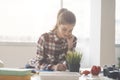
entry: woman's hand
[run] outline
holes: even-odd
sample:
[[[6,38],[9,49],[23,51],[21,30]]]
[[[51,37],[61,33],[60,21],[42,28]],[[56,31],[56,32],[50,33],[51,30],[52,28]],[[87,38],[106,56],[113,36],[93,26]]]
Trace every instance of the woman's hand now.
[[[70,51],[72,47],[73,49],[73,43],[74,37],[75,36],[71,35],[69,36],[68,36],[67,40],[68,44],[68,48]]]
[[[66,71],[67,68],[65,64],[59,63],[58,64],[54,66],[54,70],[57,71]]]

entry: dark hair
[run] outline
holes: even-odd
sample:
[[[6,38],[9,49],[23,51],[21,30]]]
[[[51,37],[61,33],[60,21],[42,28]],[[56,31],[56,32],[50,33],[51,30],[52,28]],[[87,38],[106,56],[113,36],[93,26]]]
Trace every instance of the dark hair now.
[[[57,21],[55,26],[53,30],[52,29],[53,32],[57,30],[56,29],[59,27],[56,25],[61,24],[70,24],[75,25],[76,21],[76,18],[74,14],[70,11],[65,8],[61,8],[58,13],[57,17]]]

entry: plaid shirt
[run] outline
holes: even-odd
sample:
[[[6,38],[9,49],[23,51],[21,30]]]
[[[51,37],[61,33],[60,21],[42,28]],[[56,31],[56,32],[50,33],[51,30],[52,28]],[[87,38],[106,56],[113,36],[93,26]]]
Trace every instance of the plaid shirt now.
[[[41,66],[42,65],[45,67],[42,67],[44,69],[48,69],[48,67],[52,65],[56,65],[57,63],[61,63],[65,62],[65,56],[68,50],[68,47],[67,40],[62,38],[58,38],[56,34],[57,33],[51,32],[47,33],[42,34],[38,41],[37,48],[37,56],[34,58],[30,60],[29,64],[32,66],[33,66],[38,69],[41,69]],[[74,50],[76,46],[76,43],[77,39],[74,35],[73,46],[74,47],[70,50]]]

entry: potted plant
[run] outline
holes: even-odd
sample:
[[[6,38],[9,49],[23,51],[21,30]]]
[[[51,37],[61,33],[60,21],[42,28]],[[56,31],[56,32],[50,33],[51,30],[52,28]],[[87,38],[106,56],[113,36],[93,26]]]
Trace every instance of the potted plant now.
[[[66,59],[69,71],[72,72],[79,72],[80,64],[82,57],[82,53],[77,51],[68,51],[66,57]]]

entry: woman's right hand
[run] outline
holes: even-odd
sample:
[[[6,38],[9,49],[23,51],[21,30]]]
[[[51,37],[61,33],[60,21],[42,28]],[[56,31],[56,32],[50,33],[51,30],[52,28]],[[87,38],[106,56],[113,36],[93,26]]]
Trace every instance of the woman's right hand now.
[[[59,63],[58,64],[54,66],[54,70],[57,71],[66,71],[67,67],[65,64]]]

